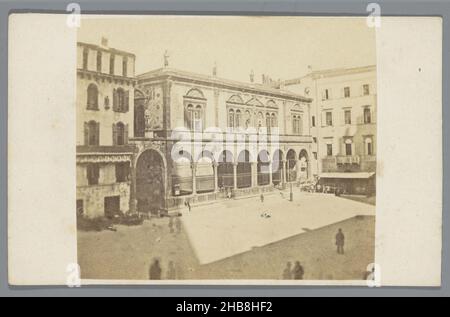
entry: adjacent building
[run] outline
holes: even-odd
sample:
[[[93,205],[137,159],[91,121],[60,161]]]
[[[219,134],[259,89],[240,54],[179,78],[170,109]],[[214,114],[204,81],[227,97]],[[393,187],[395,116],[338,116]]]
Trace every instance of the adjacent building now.
[[[134,149],[129,143],[130,131],[132,136],[134,125],[134,88],[136,84],[136,80],[134,72],[135,56],[127,52],[110,48],[104,39],[101,46],[84,43],[78,43],[77,48],[78,61],[77,70],[77,95],[76,99],[77,137],[77,211],[90,217],[107,216],[113,215],[120,211],[125,212],[129,210],[131,185],[130,170]]]
[[[377,142],[377,95],[376,66],[371,66],[354,68],[312,71],[307,75],[300,78],[284,81],[281,86],[291,91],[304,94],[313,99],[311,106],[312,110],[310,119],[311,135],[318,144],[317,151],[317,164],[318,175],[323,185],[333,188],[339,187],[347,193],[360,194],[372,194],[375,190],[376,156]]]

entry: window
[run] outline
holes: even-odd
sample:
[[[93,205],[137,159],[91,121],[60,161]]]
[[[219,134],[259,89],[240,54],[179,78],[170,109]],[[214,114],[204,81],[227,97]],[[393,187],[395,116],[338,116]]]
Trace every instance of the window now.
[[[294,115],[293,118],[293,134],[297,135],[301,135],[302,133],[301,118],[302,117],[298,115]]]
[[[125,162],[121,163],[117,163],[115,166],[116,176],[116,182],[118,183],[125,182],[129,181],[130,167],[129,163]]]
[[[315,137],[313,137],[313,142],[316,143],[317,143],[317,138]]]
[[[369,156],[373,155],[373,145],[372,138],[366,138],[365,142],[366,144],[366,155],[370,155]]]
[[[271,123],[272,125],[271,121],[271,117],[269,113],[266,113],[266,121],[267,133],[269,133],[270,135],[271,131],[271,126],[272,128]]]
[[[246,111],[245,116],[245,127],[246,129],[250,128],[250,127],[252,124],[252,117],[250,111]]]
[[[370,108],[365,108],[364,111],[364,123],[366,124],[370,124],[372,120],[371,119],[371,112]]]
[[[345,152],[346,156],[352,156],[352,141],[351,139],[347,139],[346,141],[345,139]]]
[[[263,113],[259,112],[258,115],[257,123],[258,125],[258,130],[262,128],[263,126],[264,117]]]
[[[229,110],[228,119],[228,127],[230,128],[234,128],[235,124],[235,113],[233,109],[231,109]]]
[[[323,92],[323,100],[328,100],[330,96],[330,94],[329,89],[325,89]]]
[[[194,113],[194,131],[202,131],[203,126],[202,111],[202,107],[199,105],[197,105],[197,106]]]
[[[332,126],[333,124],[332,116],[332,112],[331,111],[327,111],[329,112],[326,112],[326,125],[328,126]]]
[[[344,90],[344,96],[345,98],[349,98],[350,96],[350,87],[345,87]]]
[[[346,125],[350,125],[351,123],[351,111],[349,110],[345,110],[344,115],[345,113],[345,123]]]
[[[100,124],[94,121],[89,121],[91,122],[85,123],[84,131],[85,137],[85,145],[88,146],[98,146],[99,144],[99,134]]]
[[[274,112],[271,116],[271,127],[274,128],[278,127],[278,123],[277,116]]]
[[[116,113],[117,112],[125,113],[129,111],[129,91],[125,91],[121,88],[119,88],[113,90],[113,109]]]
[[[312,127],[315,127],[316,126],[315,117],[316,116],[312,116]]]
[[[99,172],[100,170],[99,165],[95,164],[89,164],[87,167],[87,172],[88,184],[91,185],[98,185],[99,183]]]
[[[115,73],[115,57],[112,53],[110,56],[110,75],[114,75]]]
[[[126,125],[121,122],[120,122],[116,124],[113,124],[113,144],[116,145],[124,145],[128,143],[128,126]]]
[[[327,156],[333,156],[333,148],[332,144],[327,144]]]
[[[80,216],[84,214],[84,201],[81,199],[77,199],[76,202],[76,207],[77,215]]]
[[[241,126],[241,122],[242,118],[241,111],[239,110],[236,111],[235,122],[235,126],[236,128],[240,128]]]
[[[102,70],[102,53],[103,52],[99,51],[97,53],[97,72],[101,72]]]
[[[90,110],[98,110],[98,89],[96,85],[95,84],[91,84],[88,86],[87,93],[87,109]]]
[[[88,59],[89,51],[86,47],[83,51],[83,69],[86,70],[88,69]]]
[[[363,85],[363,95],[370,95],[370,86],[368,84],[364,84],[366,85]]]
[[[122,65],[123,77],[127,77],[128,60],[127,57],[124,57],[122,63]]]
[[[202,131],[203,127],[203,109],[201,105],[198,105],[195,107],[191,104],[187,106],[185,115],[186,127],[193,131]]]

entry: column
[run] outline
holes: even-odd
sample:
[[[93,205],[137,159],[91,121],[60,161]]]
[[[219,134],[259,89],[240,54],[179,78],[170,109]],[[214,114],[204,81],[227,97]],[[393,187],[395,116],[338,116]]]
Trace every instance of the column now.
[[[269,181],[270,181],[269,185],[272,186],[273,184],[273,167],[272,162],[270,162],[269,169]]]
[[[218,184],[218,164],[214,163],[213,165],[214,171],[214,192],[217,193],[219,189]]]
[[[283,164],[283,171],[285,183],[288,183],[289,179],[288,181],[288,161],[284,161]]]
[[[134,154],[131,158],[130,165],[130,181],[131,179],[130,186],[129,209],[130,213],[134,213],[138,211],[137,209],[136,188],[136,167],[134,163]]]
[[[296,181],[299,181],[300,180],[301,170],[301,161],[299,160],[297,160],[296,167],[297,172]]]
[[[256,162],[252,162],[251,165],[251,174],[252,182],[251,187],[258,187],[258,173],[257,164]]]
[[[238,189],[237,184],[237,165],[238,167],[237,163],[233,163],[233,169],[234,185],[234,190],[237,190]]]
[[[192,194],[195,195],[197,194],[197,184],[196,179],[197,165],[198,164],[194,163],[192,165],[192,190],[193,190]]]

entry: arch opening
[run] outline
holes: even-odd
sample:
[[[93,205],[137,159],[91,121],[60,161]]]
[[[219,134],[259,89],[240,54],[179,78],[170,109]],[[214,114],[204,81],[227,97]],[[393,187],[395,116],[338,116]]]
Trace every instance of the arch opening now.
[[[151,150],[146,150],[138,158],[136,166],[136,188],[137,210],[141,213],[152,213],[156,214],[159,210],[163,210],[165,206],[165,189],[164,164],[163,159],[157,151]]]
[[[287,182],[295,182],[297,179],[297,169],[296,171],[297,165],[297,156],[295,151],[293,150],[289,150],[289,151],[286,158],[287,164]]]
[[[258,158],[257,170],[258,178],[258,186],[266,186],[270,184],[270,160],[269,153],[264,150],[259,153]]]
[[[250,154],[247,150],[243,150],[240,154],[238,158],[237,173],[237,185],[238,189],[249,188],[252,186],[252,168],[251,163]]]
[[[220,156],[219,158],[218,165],[218,182],[219,188],[223,189],[226,188],[234,188],[234,170],[233,161],[234,161],[232,153],[228,151],[223,151]]]

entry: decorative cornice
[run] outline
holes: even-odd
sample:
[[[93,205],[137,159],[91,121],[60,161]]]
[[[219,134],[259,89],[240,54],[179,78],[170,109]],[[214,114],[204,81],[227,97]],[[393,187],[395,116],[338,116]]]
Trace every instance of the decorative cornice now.
[[[116,154],[94,153],[84,153],[82,154],[77,154],[76,161],[77,164],[96,163],[114,163],[127,162],[131,162],[132,154],[125,153],[123,154]]]
[[[92,79],[96,81],[103,81],[113,82],[117,84],[124,84],[135,86],[137,83],[137,79],[130,77],[126,77],[117,75],[113,75],[100,72],[93,71],[82,69],[77,69],[77,73],[80,78],[85,78],[85,77],[90,80]]]
[[[298,102],[305,102],[307,103],[312,102],[312,99],[290,92],[268,87],[258,84],[252,84],[235,81],[197,74],[171,69],[164,68],[137,76],[139,85],[142,85],[148,82],[152,82],[162,80],[171,80],[179,82],[205,86],[209,87],[227,89],[243,93],[251,94],[255,94],[259,96],[265,96],[282,99],[285,99]]]

